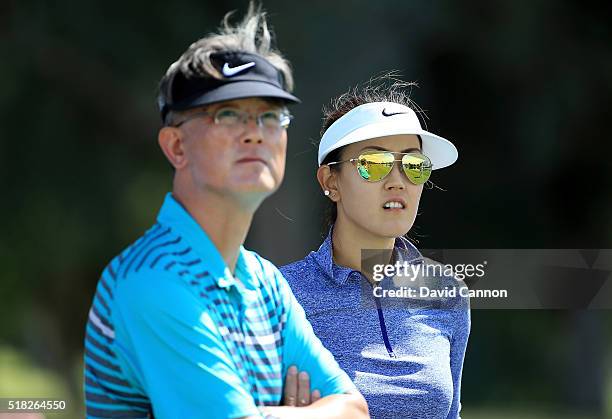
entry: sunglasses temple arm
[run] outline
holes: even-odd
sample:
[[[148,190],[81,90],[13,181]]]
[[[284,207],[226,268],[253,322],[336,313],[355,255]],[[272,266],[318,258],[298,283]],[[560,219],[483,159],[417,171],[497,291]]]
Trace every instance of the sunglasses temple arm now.
[[[347,162],[353,162],[359,160],[357,159],[348,159],[350,160],[338,161],[325,163],[325,165],[329,165],[327,166],[339,164]]]

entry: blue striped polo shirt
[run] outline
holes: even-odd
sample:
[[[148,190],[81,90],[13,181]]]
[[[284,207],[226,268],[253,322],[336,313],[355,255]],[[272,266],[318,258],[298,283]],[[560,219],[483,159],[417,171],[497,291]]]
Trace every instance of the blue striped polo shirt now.
[[[259,406],[277,405],[281,402],[283,379],[289,366],[294,365],[311,375],[311,388],[320,390],[323,396],[355,391],[354,385],[315,335],[301,308],[281,274],[272,264],[255,253],[241,247],[234,275],[229,269],[213,244],[199,225],[169,193],[154,226],[106,266],[98,283],[86,327],[84,373],[87,417],[230,418],[252,415],[259,416]]]

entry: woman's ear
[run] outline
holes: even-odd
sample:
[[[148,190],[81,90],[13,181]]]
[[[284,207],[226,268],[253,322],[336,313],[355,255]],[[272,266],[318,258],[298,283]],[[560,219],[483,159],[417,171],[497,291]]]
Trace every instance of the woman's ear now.
[[[180,129],[173,127],[162,127],[158,134],[158,142],[164,154],[172,166],[177,170],[184,168],[187,163],[184,140],[182,131]]]
[[[317,173],[317,179],[325,195],[334,202],[338,202],[340,199],[340,195],[337,186],[337,173],[331,170],[328,165],[323,165],[318,168]]]

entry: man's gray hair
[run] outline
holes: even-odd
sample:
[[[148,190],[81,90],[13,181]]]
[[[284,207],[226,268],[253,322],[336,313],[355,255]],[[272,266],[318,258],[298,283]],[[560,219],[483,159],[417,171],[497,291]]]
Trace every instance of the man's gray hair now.
[[[250,2],[248,10],[242,21],[235,26],[231,26],[230,22],[233,12],[226,13],[218,33],[213,33],[200,39],[189,46],[177,61],[171,64],[160,83],[160,94],[167,98],[171,96],[168,90],[169,82],[178,71],[187,78],[196,77],[211,77],[217,79],[225,79],[222,73],[212,65],[211,54],[223,51],[237,51],[258,54],[270,62],[282,75],[283,88],[290,92],[293,88],[293,80],[292,71],[289,63],[273,45],[274,35],[267,23],[266,16],[260,5]]]

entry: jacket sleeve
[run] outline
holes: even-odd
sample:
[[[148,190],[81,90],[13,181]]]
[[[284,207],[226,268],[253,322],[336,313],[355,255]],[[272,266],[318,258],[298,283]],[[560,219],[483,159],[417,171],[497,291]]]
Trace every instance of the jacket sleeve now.
[[[461,395],[461,383],[464,360],[471,327],[471,320],[469,302],[469,298],[464,298],[459,308],[454,308],[455,314],[454,330],[451,338],[450,357],[450,364],[453,386],[453,397],[450,411],[447,418],[450,419],[460,419],[461,405],[460,397]]]

